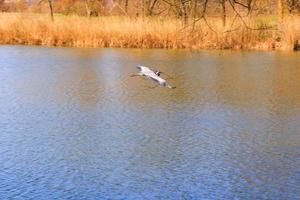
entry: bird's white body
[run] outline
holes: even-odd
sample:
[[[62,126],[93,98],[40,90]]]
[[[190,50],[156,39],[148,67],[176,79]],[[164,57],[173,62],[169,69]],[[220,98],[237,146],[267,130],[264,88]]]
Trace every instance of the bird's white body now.
[[[148,78],[158,83],[159,85],[170,88],[175,88],[173,87],[168,84],[167,84],[166,80],[165,80],[158,75],[152,70],[147,67],[140,65],[135,66],[141,71],[138,74],[138,75],[147,77]]]

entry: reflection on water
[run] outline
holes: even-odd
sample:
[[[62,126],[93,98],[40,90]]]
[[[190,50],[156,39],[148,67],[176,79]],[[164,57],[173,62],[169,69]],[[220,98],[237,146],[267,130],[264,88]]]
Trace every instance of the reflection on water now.
[[[193,53],[185,51],[98,49],[49,48],[37,47],[1,46],[0,54],[0,199],[7,199],[160,199],[297,199],[300,195],[300,91],[300,53],[260,52],[205,52]],[[129,78],[130,74],[135,72],[135,64],[149,65],[166,72],[174,78],[168,81],[178,87],[173,90],[162,88],[148,89],[154,84],[141,78]]]

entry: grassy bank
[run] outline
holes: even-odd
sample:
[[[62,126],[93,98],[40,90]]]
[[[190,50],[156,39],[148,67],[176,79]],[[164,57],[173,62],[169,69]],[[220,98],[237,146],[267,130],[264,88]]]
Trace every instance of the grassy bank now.
[[[276,24],[276,19],[271,17],[252,18],[251,20],[246,20],[248,27],[244,26],[242,21],[236,19],[233,24],[231,19],[228,19],[228,25],[223,27],[220,19],[214,18],[209,18],[207,23],[202,19],[193,26],[192,25],[182,30],[183,23],[178,19],[156,18],[142,18],[114,17],[101,17],[89,19],[85,17],[75,16],[55,16],[55,21],[52,23],[48,15],[36,14],[0,13],[0,44],[20,44],[39,45],[62,46],[85,47],[113,47],[136,48],[180,48],[203,49],[269,49],[292,50],[300,39],[300,16],[287,17],[283,25],[277,29]],[[255,30],[262,28],[268,27],[273,25],[276,29],[264,30]]]

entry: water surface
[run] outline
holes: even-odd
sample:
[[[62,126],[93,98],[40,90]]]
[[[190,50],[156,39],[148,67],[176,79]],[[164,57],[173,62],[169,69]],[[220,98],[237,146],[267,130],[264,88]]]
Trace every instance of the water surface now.
[[[213,199],[300,199],[300,54],[279,52],[207,51],[200,52],[127,49],[90,49],[0,46],[0,199]],[[173,90],[159,87],[154,88],[154,84],[141,78],[130,78],[130,74],[136,72],[135,64],[142,64],[164,71],[174,79],[169,79],[170,84],[178,86]]]

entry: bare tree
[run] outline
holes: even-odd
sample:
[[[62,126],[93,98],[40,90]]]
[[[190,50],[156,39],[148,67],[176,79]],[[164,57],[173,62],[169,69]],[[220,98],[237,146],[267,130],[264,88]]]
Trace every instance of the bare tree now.
[[[180,0],[180,6],[181,4],[180,8],[181,14],[182,15],[184,20],[184,24],[187,24],[188,22],[188,16],[186,3],[189,1],[184,0]]]
[[[90,1],[91,0],[85,0],[85,3],[86,13],[89,18],[91,15]]]
[[[226,25],[226,0],[220,0],[220,2],[222,9],[222,24],[224,28]]]
[[[52,0],[47,0],[48,2],[50,14],[51,19],[52,23],[54,21],[54,17],[53,10]],[[40,4],[46,0],[40,0],[38,4]]]
[[[294,12],[295,11],[296,11],[300,12],[300,0],[288,0],[286,1],[288,9],[288,10],[290,14]]]
[[[151,15],[149,16],[153,15],[153,13],[156,3],[157,5],[158,0],[152,0],[154,1],[149,0],[148,5],[148,15]]]
[[[5,9],[4,10],[5,6],[4,3],[5,5],[5,0],[0,0],[0,11],[4,11]]]
[[[278,2],[277,1],[278,5],[278,14],[279,22],[282,23],[283,22],[284,14],[284,0],[277,0]]]
[[[51,20],[54,21],[54,16],[53,11],[52,0],[48,0],[49,10],[50,10]]]
[[[129,0],[125,0],[125,6],[124,4],[126,15],[128,12],[128,4]]]

